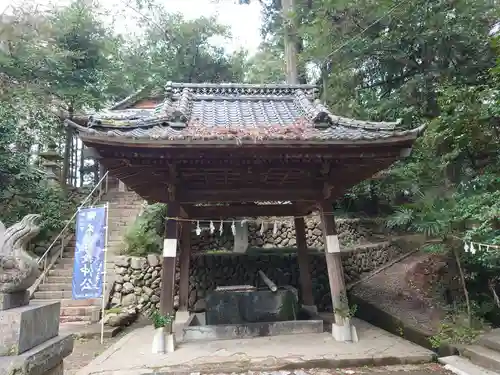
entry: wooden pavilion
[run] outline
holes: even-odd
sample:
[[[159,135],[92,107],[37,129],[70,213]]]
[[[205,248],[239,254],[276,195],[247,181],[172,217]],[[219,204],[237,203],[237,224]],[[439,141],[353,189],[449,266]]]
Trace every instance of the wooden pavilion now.
[[[396,130],[398,123],[359,121],[334,115],[316,99],[317,87],[309,85],[200,84],[184,83],[168,83],[162,92],[140,91],[104,112],[66,122],[76,130],[86,146],[92,149],[110,175],[121,180],[131,189],[149,201],[168,203],[168,217],[182,217],[195,220],[257,216],[303,216],[318,208],[322,214],[326,247],[325,251],[334,311],[345,307],[345,289],[339,245],[331,203],[347,189],[389,166],[402,157],[409,155],[413,143],[424,129],[420,127],[410,130]],[[178,234],[176,220],[167,220],[165,233],[161,309],[165,315],[173,312],[175,260]],[[312,286],[308,266],[304,221],[299,218],[295,220],[303,304],[313,308]],[[179,310],[187,310],[190,249],[188,222],[182,222],[180,259],[181,269]],[[287,201],[287,204],[256,204],[263,201]],[[342,317],[336,313],[336,325],[344,325]]]

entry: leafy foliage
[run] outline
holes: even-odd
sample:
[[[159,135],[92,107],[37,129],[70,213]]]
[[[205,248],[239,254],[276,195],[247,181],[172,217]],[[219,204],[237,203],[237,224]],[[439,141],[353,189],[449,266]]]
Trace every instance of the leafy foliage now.
[[[94,3],[82,0],[73,0],[65,6],[38,7],[30,2],[25,2],[20,6],[12,6],[7,13],[0,15],[0,207],[3,213],[2,220],[9,224],[19,220],[25,213],[42,212],[44,227],[39,239],[53,236],[74,211],[76,202],[72,200],[70,191],[47,187],[44,182],[43,166],[38,154],[54,143],[58,152],[65,157],[63,172],[68,165],[70,135],[62,126],[62,117],[82,110],[91,111],[107,105],[130,94],[141,87],[149,85],[161,88],[169,80],[194,82],[215,81],[236,81],[243,78],[247,55],[243,52],[230,56],[222,49],[214,47],[210,42],[214,37],[229,38],[228,29],[209,18],[187,20],[176,14],[169,14],[161,4],[150,0],[139,4],[140,23],[137,35],[117,35],[113,29],[113,24],[104,19],[106,12]],[[129,237],[131,251],[159,251],[160,241],[156,231],[143,222],[132,229],[138,235]]]
[[[499,250],[482,250],[469,255],[462,251],[463,244],[456,238],[464,238],[491,244],[499,244],[500,135],[500,35],[491,35],[490,31],[500,18],[500,2],[483,0],[472,3],[465,0],[400,2],[392,0],[365,1],[318,0],[299,2],[293,16],[300,26],[296,38],[300,53],[300,62],[309,66],[309,80],[322,85],[322,97],[335,114],[373,120],[402,120],[402,127],[412,127],[423,124],[427,126],[425,134],[415,145],[412,156],[395,164],[376,179],[364,182],[347,193],[338,203],[345,210],[366,214],[391,213],[387,224],[394,228],[423,233],[444,240],[434,250],[451,251],[465,267],[472,298],[485,306],[485,289],[491,302],[495,289],[500,262]],[[263,30],[266,40],[278,42],[284,32],[279,1],[264,0],[266,21]],[[282,58],[275,52],[275,63]],[[499,301],[492,306],[500,307]]]
[[[151,314],[150,316],[153,323],[154,328],[156,329],[160,328],[167,327],[172,323],[173,323],[175,316],[175,314],[167,315],[162,315],[158,310],[154,310]]]
[[[146,207],[140,217],[138,217],[125,236],[125,243],[126,247],[124,250],[125,253],[132,255],[142,256],[153,253],[161,253],[162,245],[162,237],[159,235],[163,233],[164,218],[166,215],[166,205],[162,204],[153,204]]]

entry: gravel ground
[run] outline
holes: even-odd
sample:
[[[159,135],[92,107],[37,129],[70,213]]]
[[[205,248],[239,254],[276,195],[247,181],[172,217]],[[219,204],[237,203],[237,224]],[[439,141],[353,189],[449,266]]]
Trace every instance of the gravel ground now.
[[[417,262],[422,260],[425,256],[419,254],[408,257],[401,262],[395,264],[371,278],[356,285],[352,290],[353,294],[371,303],[403,321],[407,324],[419,330],[425,331],[432,335],[436,333],[438,327],[443,318],[442,312],[431,309],[410,297],[407,292],[407,287],[405,281],[405,277],[408,271]]]
[[[80,369],[89,364],[92,360],[103,352],[109,347],[122,337],[122,335],[118,335],[118,336],[104,340],[104,344],[101,345],[100,338],[90,339],[75,339],[73,352],[69,356],[65,358],[64,365],[64,375],[73,375]]]
[[[80,369],[88,365],[91,361],[124,336],[133,330],[144,326],[150,324],[149,320],[145,318],[141,318],[131,326],[122,331],[116,336],[112,338],[105,338],[103,344],[100,343],[100,338],[98,337],[89,339],[83,338],[76,338],[74,342],[74,347],[73,351],[69,356],[65,358],[64,365],[64,375],[73,375]]]

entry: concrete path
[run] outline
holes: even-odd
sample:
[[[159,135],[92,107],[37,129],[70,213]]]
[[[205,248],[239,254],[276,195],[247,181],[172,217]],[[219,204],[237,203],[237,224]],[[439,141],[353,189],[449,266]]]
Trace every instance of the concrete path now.
[[[76,374],[78,375],[138,375],[154,373],[218,373],[254,371],[292,370],[304,368],[340,368],[379,365],[411,364],[431,362],[434,357],[433,352],[358,320],[354,320],[360,339],[359,343],[336,343],[329,333],[292,335],[235,340],[178,343],[178,348],[173,354],[157,355],[151,353],[153,330],[151,326],[140,328],[124,337]]]
[[[446,370],[441,366],[434,364],[428,365],[413,365],[391,366],[355,368],[343,369],[301,369],[293,371],[284,371],[284,370],[269,372],[251,372],[253,371],[237,374],[238,375],[452,375],[452,373]],[[216,373],[210,375],[236,375],[235,373],[229,374]],[[192,373],[189,375],[206,375],[201,373]]]

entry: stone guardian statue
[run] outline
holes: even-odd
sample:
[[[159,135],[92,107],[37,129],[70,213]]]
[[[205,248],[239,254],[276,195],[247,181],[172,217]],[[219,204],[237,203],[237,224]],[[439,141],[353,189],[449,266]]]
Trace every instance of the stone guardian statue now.
[[[32,286],[40,275],[37,263],[26,251],[26,247],[31,240],[39,233],[40,229],[38,222],[41,215],[33,214],[27,215],[19,222],[6,229],[3,223],[0,220],[0,293],[13,293],[25,291]]]

